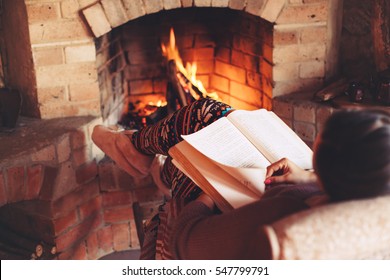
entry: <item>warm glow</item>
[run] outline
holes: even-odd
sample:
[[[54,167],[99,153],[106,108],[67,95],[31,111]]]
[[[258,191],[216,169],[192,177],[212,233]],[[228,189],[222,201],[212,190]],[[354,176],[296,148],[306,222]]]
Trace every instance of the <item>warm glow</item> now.
[[[165,100],[161,100],[161,99],[157,101],[155,105],[154,102],[149,102],[148,105],[158,107],[163,107],[167,105],[167,102]]]
[[[174,31],[171,27],[170,32],[169,44],[167,45],[162,44],[161,48],[164,56],[166,57],[168,61],[173,60],[175,61],[178,72],[178,79],[182,82],[182,76],[194,86],[202,93],[203,97],[210,97],[218,100],[218,95],[215,93],[208,93],[204,87],[201,81],[196,78],[197,66],[196,62],[191,63],[187,62],[185,68],[177,47],[176,46],[176,41]],[[199,99],[201,97],[187,86],[187,88],[191,94],[195,99]]]

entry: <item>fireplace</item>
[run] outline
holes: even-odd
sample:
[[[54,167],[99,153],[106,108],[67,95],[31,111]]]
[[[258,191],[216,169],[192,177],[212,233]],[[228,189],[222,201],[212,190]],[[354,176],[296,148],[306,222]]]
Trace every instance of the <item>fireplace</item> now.
[[[45,119],[88,114],[107,117],[107,107],[114,108],[121,105],[117,100],[128,94],[127,81],[136,81],[131,88],[143,91],[162,91],[163,79],[139,83],[142,70],[134,70],[134,64],[123,65],[127,59],[143,59],[132,57],[120,57],[121,48],[130,47],[130,42],[125,42],[123,47],[116,37],[119,30],[129,29],[127,37],[143,35],[123,25],[138,25],[145,22],[142,17],[152,17],[159,26],[144,26],[145,40],[154,36],[152,44],[168,35],[169,25],[180,25],[180,21],[157,23],[178,13],[197,14],[186,9],[206,9],[211,17],[204,24],[196,23],[193,32],[209,36],[209,42],[197,42],[220,45],[209,46],[198,52],[204,51],[202,60],[210,59],[199,67],[208,75],[207,86],[226,92],[262,92],[258,100],[252,100],[249,107],[271,107],[271,101],[273,97],[297,91],[319,87],[325,78],[333,74],[335,63],[333,50],[329,48],[337,38],[330,35],[334,24],[328,24],[328,20],[334,16],[335,1],[320,0],[306,1],[239,1],[235,0],[215,1],[131,1],[109,0],[58,1],[53,3],[32,3],[18,0],[6,11],[13,14],[7,25],[22,30],[10,30],[26,35],[23,50],[11,48],[18,43],[6,40],[8,56],[13,59],[2,63],[13,66],[7,70],[8,84],[21,90],[24,96],[22,114]],[[187,29],[183,27],[176,27],[179,43],[188,44],[188,37],[181,39]],[[218,26],[228,23],[228,32],[217,31],[212,34],[211,22]],[[233,103],[237,103],[238,107],[248,107],[241,104],[243,97],[233,96]],[[157,45],[150,45],[149,51],[155,51],[158,57],[159,53]],[[268,22],[262,27],[256,26],[255,22]],[[255,69],[247,70],[247,64],[255,64]],[[103,86],[101,81],[110,80],[110,85]],[[103,65],[111,70],[100,71]],[[237,30],[241,30],[244,34],[236,36]],[[18,19],[18,24],[12,24],[14,18]],[[188,56],[183,54],[185,59],[196,59]],[[247,38],[257,38],[251,43]],[[149,33],[158,30],[158,35]],[[218,11],[214,16],[210,10]],[[133,45],[142,46],[132,40]],[[208,26],[210,31],[203,32]],[[159,71],[157,66],[152,71]],[[20,73],[27,77],[20,78]],[[228,39],[232,42],[222,42]]]
[[[329,61],[332,54],[326,47],[335,38],[329,38],[327,23],[329,7],[328,1],[315,1],[309,4],[287,4],[283,1],[233,1],[166,1],[152,6],[135,1],[122,5],[112,1],[103,1],[83,10],[85,16],[99,43],[97,50],[100,65],[107,63],[105,67],[100,68],[99,75],[104,77],[98,81],[111,80],[109,85],[99,84],[102,93],[101,106],[103,118],[113,123],[123,111],[123,98],[135,102],[149,102],[164,99],[167,79],[164,59],[161,52],[161,43],[168,42],[169,28],[174,27],[178,47],[184,61],[198,63],[198,76],[208,90],[217,92],[222,100],[239,109],[272,108],[272,97],[293,92],[318,88],[332,71]],[[116,88],[116,81],[120,81],[122,88]],[[116,50],[110,56],[107,50]],[[301,17],[295,17],[300,11]],[[114,91],[110,88],[119,89]]]
[[[160,45],[169,41],[169,28],[174,27],[178,47],[183,60],[198,63],[198,77],[210,93],[215,91],[222,100],[240,109],[254,109],[262,107],[275,110],[310,143],[321,125],[312,122],[325,119],[330,112],[323,107],[314,107],[307,97],[307,93],[313,93],[338,71],[338,51],[332,45],[338,45],[340,33],[340,1],[332,0],[138,0],[79,0],[33,1],[15,0],[3,2],[3,13],[0,44],[5,85],[18,90],[23,98],[21,127],[0,136],[2,140],[7,140],[7,149],[1,151],[0,178],[0,220],[23,240],[28,237],[49,247],[56,247],[55,257],[63,259],[95,259],[111,252],[138,248],[132,203],[137,202],[145,204],[162,201],[162,194],[156,190],[150,178],[135,180],[122,172],[93,146],[90,137],[91,128],[97,123],[116,124],[128,109],[129,104],[154,103],[165,98],[167,85],[166,64]],[[277,99],[292,94],[298,97],[290,102]]]

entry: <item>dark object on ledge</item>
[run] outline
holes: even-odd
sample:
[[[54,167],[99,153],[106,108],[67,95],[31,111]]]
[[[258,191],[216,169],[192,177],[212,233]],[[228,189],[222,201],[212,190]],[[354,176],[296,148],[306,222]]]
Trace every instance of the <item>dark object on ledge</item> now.
[[[350,101],[353,102],[359,103],[363,101],[366,97],[366,89],[361,83],[357,82],[354,81],[349,84],[348,88],[345,93],[349,98]]]
[[[374,98],[377,102],[381,103],[381,104],[389,106],[390,104],[390,69],[380,73],[376,87],[376,92]]]
[[[20,112],[22,101],[21,95],[20,95],[19,91],[13,89],[5,88],[0,88],[0,126],[3,126],[7,128],[15,128]]]

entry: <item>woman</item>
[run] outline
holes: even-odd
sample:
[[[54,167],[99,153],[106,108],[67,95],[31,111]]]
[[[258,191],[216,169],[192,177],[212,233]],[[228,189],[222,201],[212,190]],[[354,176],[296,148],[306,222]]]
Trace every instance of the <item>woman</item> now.
[[[266,184],[270,185],[261,200],[241,208],[222,214],[215,206],[212,200],[206,195],[187,177],[173,165],[170,156],[166,159],[161,174],[161,183],[170,188],[170,199],[160,207],[159,213],[148,225],[140,258],[175,259],[261,259],[266,257],[259,236],[261,226],[324,201],[324,193],[328,194],[330,200],[339,201],[387,194],[390,190],[390,115],[383,112],[353,111],[345,111],[333,114],[314,146],[314,172],[302,170],[286,158],[268,166]],[[132,176],[143,176],[149,172],[156,154],[167,155],[169,148],[182,140],[180,135],[193,133],[227,114],[233,109],[229,106],[211,99],[202,99],[182,108],[157,124],[135,132],[120,132],[101,126],[95,128],[92,136],[95,143]]]

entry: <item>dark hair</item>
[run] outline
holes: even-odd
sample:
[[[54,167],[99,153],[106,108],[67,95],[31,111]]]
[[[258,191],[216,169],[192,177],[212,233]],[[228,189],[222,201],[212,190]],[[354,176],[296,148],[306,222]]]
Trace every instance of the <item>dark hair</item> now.
[[[318,144],[315,148],[314,163],[315,170],[324,189],[333,201],[372,197],[390,193],[390,114],[384,111],[362,110],[343,110],[335,113],[328,119],[320,136]]]

